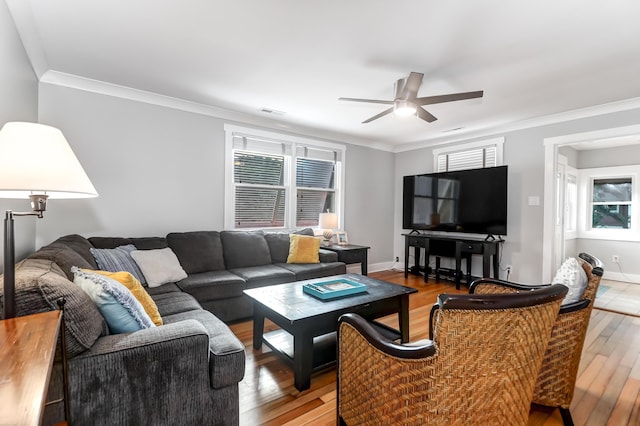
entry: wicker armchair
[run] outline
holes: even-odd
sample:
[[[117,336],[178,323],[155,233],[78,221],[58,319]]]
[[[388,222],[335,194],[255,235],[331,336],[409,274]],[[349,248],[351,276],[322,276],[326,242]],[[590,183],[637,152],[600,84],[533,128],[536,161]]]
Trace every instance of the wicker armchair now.
[[[574,425],[569,408],[573,397],[579,364],[593,305],[603,272],[602,263],[596,258],[585,253],[580,253],[579,259],[587,275],[588,283],[581,301],[561,306],[539,374],[534,392],[533,402],[540,405],[559,408],[565,425]],[[527,286],[490,279],[481,279],[475,281],[470,287],[470,293],[481,294],[500,293],[537,289],[543,286]]]
[[[554,285],[527,294],[474,296],[470,295],[440,295],[432,311],[433,339],[418,345],[402,345],[386,339],[368,322],[356,314],[346,314],[340,318],[338,332],[338,420],[340,424],[403,424],[482,425],[493,424],[526,425],[535,381],[561,301],[567,291],[566,286]]]

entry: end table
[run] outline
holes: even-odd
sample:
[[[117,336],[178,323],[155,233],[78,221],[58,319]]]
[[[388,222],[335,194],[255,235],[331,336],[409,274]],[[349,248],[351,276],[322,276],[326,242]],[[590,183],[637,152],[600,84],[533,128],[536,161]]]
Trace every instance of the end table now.
[[[361,274],[366,276],[367,274],[368,251],[371,247],[351,244],[344,245],[332,244],[330,245],[321,245],[321,248],[336,252],[338,256],[338,261],[350,264],[361,263]]]

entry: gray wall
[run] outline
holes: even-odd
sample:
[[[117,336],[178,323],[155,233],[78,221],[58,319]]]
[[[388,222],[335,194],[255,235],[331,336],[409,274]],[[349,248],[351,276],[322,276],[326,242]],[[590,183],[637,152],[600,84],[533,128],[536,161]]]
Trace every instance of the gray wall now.
[[[33,122],[37,121],[37,80],[19,37],[5,2],[0,2],[0,65],[0,107],[0,126],[9,121],[26,121]],[[16,258],[20,259],[33,251],[35,238],[35,218],[31,217],[17,218],[15,222]],[[29,204],[28,200],[21,201],[15,200],[0,199],[0,209],[3,213],[6,210],[20,211],[29,210]],[[0,243],[0,256],[3,256],[3,245]]]
[[[612,148],[589,150],[582,150],[578,152],[577,164],[576,168],[581,169],[590,168],[607,167],[631,165],[636,165],[640,164],[640,143],[637,144]]]
[[[589,253],[597,257],[604,263],[605,275],[619,280],[633,282],[640,282],[640,242],[580,238],[576,240],[577,251]],[[640,165],[640,144],[619,147],[593,150],[578,151],[578,169],[635,165]],[[619,265],[612,262],[612,255],[618,255],[620,259]]]
[[[501,266],[512,265],[511,280],[523,282],[542,283],[542,252],[544,184],[544,147],[543,142],[545,138],[631,125],[640,123],[640,109],[617,113],[607,114],[583,119],[490,135],[483,139],[505,136],[504,163],[509,166],[508,232],[503,248]],[[404,254],[404,240],[400,235],[402,231],[401,220],[402,176],[432,171],[432,148],[423,148],[397,154],[395,165],[395,183],[396,195],[394,252]],[[528,206],[528,196],[540,196],[540,206]],[[479,270],[479,259],[474,259],[474,273]],[[450,145],[482,140],[477,138],[457,142]],[[502,271],[501,277],[506,277]]]
[[[172,231],[205,230],[219,230],[223,228],[224,201],[224,120],[217,118],[75,89],[42,83],[39,92],[39,113],[41,122],[60,127],[99,193],[99,198],[82,200],[60,200],[50,206],[46,221],[38,223],[37,246],[45,244],[62,235],[76,233],[87,236],[139,236],[162,235]],[[393,222],[393,153],[348,144],[346,155],[345,228],[352,243],[372,246],[369,263],[391,262],[393,230],[389,225]]]

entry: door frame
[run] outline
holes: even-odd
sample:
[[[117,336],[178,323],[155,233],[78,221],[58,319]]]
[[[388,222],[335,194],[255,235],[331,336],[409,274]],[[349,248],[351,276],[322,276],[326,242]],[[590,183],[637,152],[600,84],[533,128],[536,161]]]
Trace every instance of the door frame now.
[[[554,217],[556,209],[556,198],[555,178],[558,171],[557,160],[558,162],[558,148],[563,145],[568,145],[595,140],[619,137],[628,136],[640,133],[640,125],[632,125],[628,126],[618,127],[547,138],[542,139],[545,148],[544,163],[545,161],[544,177],[544,201],[543,224],[542,267],[542,274],[543,282],[550,282],[555,272],[553,266],[556,249],[554,241],[555,239],[555,222]]]

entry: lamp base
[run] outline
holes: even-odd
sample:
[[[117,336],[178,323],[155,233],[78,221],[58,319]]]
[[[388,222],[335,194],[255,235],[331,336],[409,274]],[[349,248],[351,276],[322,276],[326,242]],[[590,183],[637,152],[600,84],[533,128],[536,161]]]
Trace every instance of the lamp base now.
[[[324,240],[323,241],[324,245],[332,245],[333,231],[329,230],[324,230],[323,233]]]

